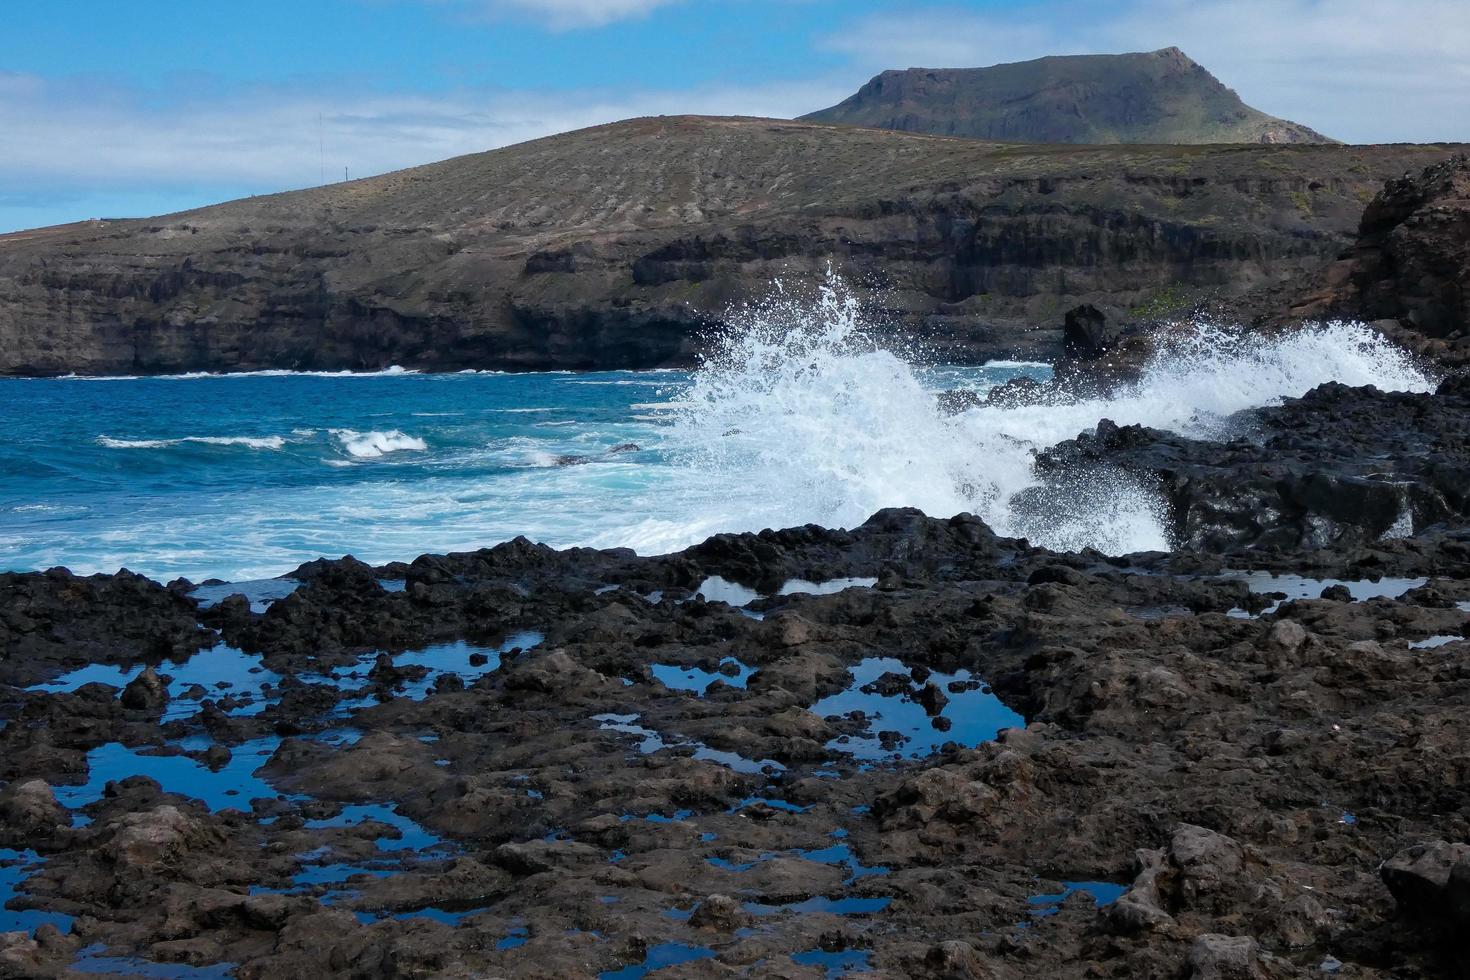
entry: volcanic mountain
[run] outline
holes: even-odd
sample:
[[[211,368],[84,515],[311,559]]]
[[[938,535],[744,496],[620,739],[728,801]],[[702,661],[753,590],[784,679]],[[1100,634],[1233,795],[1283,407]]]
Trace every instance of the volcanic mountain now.
[[[793,289],[820,281],[830,265],[855,285],[880,324],[956,360],[1059,355],[1063,312],[1082,302],[1163,314],[1203,295],[1234,296],[1326,266],[1352,244],[1361,214],[1386,179],[1446,158],[1444,146],[1109,146],[1023,145],[767,119],[669,117],[630,120],[365,179],[246,199],[156,218],[104,220],[0,236],[0,374],[130,374],[261,369],[637,368],[691,363],[704,330],[736,305],[768,294],[777,278]]]
[[[806,120],[939,135],[1022,142],[1100,144],[1330,143],[1335,141],[1303,125],[1270,116],[1245,104],[1234,92],[1176,47],[1151,52],[1113,55],[1059,56],[982,68],[893,70],[879,74],[841,104],[801,117]]]

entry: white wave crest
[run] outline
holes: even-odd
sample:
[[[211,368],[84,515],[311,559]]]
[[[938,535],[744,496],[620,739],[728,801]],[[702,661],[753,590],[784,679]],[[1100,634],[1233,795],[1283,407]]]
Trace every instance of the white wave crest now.
[[[935,517],[976,512],[1002,534],[1026,535],[1039,544],[1068,551],[1090,546],[1112,553],[1168,548],[1163,505],[1148,488],[1120,478],[1094,477],[1066,490],[1041,489],[1033,465],[1035,452],[1091,429],[1103,418],[1162,428],[1200,437],[1224,434],[1231,413],[1297,396],[1327,381],[1400,390],[1429,390],[1433,384],[1408,355],[1362,324],[1333,322],[1267,339],[1202,324],[1152,359],[1137,381],[1104,398],[1072,398],[1045,405],[1014,407],[981,405],[952,418],[939,411],[933,392],[903,357],[875,346],[866,333],[856,301],[835,280],[827,285],[814,305],[781,297],[746,312],[736,328],[722,336],[671,414],[670,447],[697,485],[727,488],[724,495],[700,495],[721,513],[701,514],[700,525],[754,529],[811,523],[852,528],[882,507],[914,506]],[[1015,506],[1027,490],[1025,513]]]
[[[275,377],[360,378],[376,378],[390,376],[418,374],[417,370],[394,365],[377,371],[296,371],[284,369],[270,369],[251,371],[225,372],[213,372],[201,371],[143,376],[137,375],[81,375],[73,373],[56,376],[55,380],[80,381],[188,380]]]
[[[235,436],[224,437],[206,436],[191,436],[168,439],[152,439],[132,440],[112,438],[104,435],[97,437],[96,442],[103,447],[121,449],[143,449],[166,448],[183,444],[198,444],[220,446],[239,446],[254,449],[279,450],[285,446],[285,438],[278,436],[257,437]]]
[[[331,429],[331,434],[336,437],[346,452],[355,458],[362,459],[378,458],[390,453],[404,451],[425,451],[429,448],[423,439],[408,435],[398,430],[361,432],[349,429]]]
[[[192,372],[154,376],[160,380],[187,380],[280,377],[351,378],[374,378],[412,374],[418,374],[416,370],[394,365],[383,369],[374,371],[297,371],[282,369],[268,369],[253,371],[227,372]]]

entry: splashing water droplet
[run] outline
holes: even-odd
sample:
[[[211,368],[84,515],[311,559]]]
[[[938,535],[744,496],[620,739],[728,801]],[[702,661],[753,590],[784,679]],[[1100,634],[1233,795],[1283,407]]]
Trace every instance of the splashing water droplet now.
[[[1270,338],[1203,322],[1173,338],[1146,363],[1137,380],[1098,398],[1061,393],[1039,404],[1005,406],[982,404],[952,417],[941,412],[911,353],[876,343],[855,295],[833,276],[812,303],[776,289],[771,299],[742,311],[714,341],[711,352],[673,406],[667,448],[685,471],[685,486],[723,487],[719,514],[703,513],[705,525],[752,530],[815,523],[831,527],[854,527],[883,507],[909,506],[941,518],[964,512],[977,513],[1002,534],[1022,535],[1058,551],[1094,547],[1109,553],[1167,549],[1166,506],[1145,484],[1116,474],[1093,474],[1062,487],[1041,487],[1033,465],[1035,452],[1091,429],[1103,418],[1208,438],[1229,434],[1232,413],[1296,397],[1327,381],[1397,390],[1427,391],[1433,383],[1405,353],[1362,324],[1333,322]]]

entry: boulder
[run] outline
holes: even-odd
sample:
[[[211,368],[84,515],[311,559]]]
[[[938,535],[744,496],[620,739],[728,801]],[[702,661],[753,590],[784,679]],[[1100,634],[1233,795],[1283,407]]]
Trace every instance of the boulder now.
[[[1470,925],[1470,844],[1445,842],[1441,840],[1413,846],[1401,851],[1384,863],[1380,869],[1382,879],[1402,911],[1437,923]]]
[[[1187,959],[1190,980],[1255,980],[1264,976],[1259,967],[1255,941],[1247,937],[1234,937],[1218,934],[1204,934],[1197,937],[1191,945]]]
[[[924,957],[925,975],[941,980],[984,980],[995,975],[985,964],[981,956],[970,943],[958,940],[948,940],[932,945]]]
[[[173,805],[163,805],[146,811],[128,814],[116,823],[112,839],[104,846],[104,853],[119,867],[154,873],[160,873],[176,866],[188,853],[216,846],[223,841],[223,836]]]
[[[1206,893],[1217,891],[1226,887],[1241,874],[1244,864],[1243,850],[1239,843],[1226,836],[1196,825],[1182,824],[1175,831],[1168,848],[1169,860],[1179,872],[1179,890],[1184,901],[1191,902]]]
[[[124,688],[120,699],[123,706],[131,710],[155,712],[161,711],[168,704],[169,698],[166,684],[152,666],[146,668]]]
[[[1110,321],[1108,315],[1091,304],[1084,304],[1073,308],[1065,314],[1063,335],[1066,354],[1073,359],[1091,360],[1102,356],[1114,347],[1123,334],[1123,325]]]
[[[0,837],[21,838],[47,834],[61,827],[71,827],[70,812],[58,802],[49,784],[39,778],[10,784],[0,791]]]
[[[494,852],[494,863],[514,874],[531,875],[546,872],[558,867],[592,864],[602,860],[601,852],[588,845],[572,841],[552,840],[502,844]]]
[[[1141,869],[1130,888],[1114,902],[1102,909],[1103,921],[1110,931],[1120,934],[1130,934],[1158,928],[1172,922],[1172,917],[1164,908],[1161,880],[1169,873],[1165,853],[1160,850],[1139,850],[1136,855]]]
[[[704,899],[694,911],[689,920],[691,926],[698,928],[706,928],[728,933],[745,926],[751,918],[744,910],[741,903],[735,899],[721,894],[712,894]]]

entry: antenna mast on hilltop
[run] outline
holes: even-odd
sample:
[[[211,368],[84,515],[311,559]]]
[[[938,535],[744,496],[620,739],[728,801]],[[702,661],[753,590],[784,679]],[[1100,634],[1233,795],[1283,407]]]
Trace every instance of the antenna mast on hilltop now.
[[[319,142],[319,165],[320,169],[319,184],[325,184],[324,149],[323,114],[319,111],[318,118]]]

